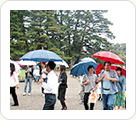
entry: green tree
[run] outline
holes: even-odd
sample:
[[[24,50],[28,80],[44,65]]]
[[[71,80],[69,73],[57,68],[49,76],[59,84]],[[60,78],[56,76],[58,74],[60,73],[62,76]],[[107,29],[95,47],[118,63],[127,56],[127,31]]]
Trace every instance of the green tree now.
[[[98,51],[107,49],[107,46],[108,48],[110,44],[107,40],[107,38],[112,39],[116,38],[115,37],[111,31],[109,29],[109,25],[112,25],[112,23],[105,18],[104,18],[103,14],[107,12],[107,11],[98,10],[100,11],[95,10],[91,11],[87,10],[88,11],[82,10],[78,10],[74,11],[61,11],[61,19],[60,23],[67,27],[65,27],[64,31],[65,29],[65,35],[64,33],[65,38],[64,39],[66,48],[65,50],[65,54],[72,58],[73,61],[78,62],[80,58],[86,55],[90,56],[94,53]]]
[[[76,63],[83,57],[90,56],[91,58],[93,54],[98,51],[103,50],[107,50],[109,49],[111,45],[107,40],[108,39],[114,39],[115,37],[111,31],[110,32],[109,26],[113,24],[105,18],[104,18],[103,14],[104,14],[109,11],[103,10],[49,10],[34,10],[26,11],[28,10],[23,11],[19,10],[12,10],[10,13],[10,18],[11,16],[10,23],[10,32],[11,56],[16,56],[16,58],[18,58],[22,55],[29,51],[43,48],[49,50],[56,52],[58,54],[70,64],[71,63]]]
[[[20,13],[22,12],[15,10],[11,10],[10,13],[10,53],[13,58],[16,58],[14,57],[18,58],[25,53],[24,47],[25,45],[25,39],[24,39],[25,37],[24,32],[24,28],[22,28],[22,24],[23,24],[21,20],[22,20],[22,17],[19,15],[21,15]]]
[[[114,44],[114,43],[110,45],[109,50],[110,51],[118,55],[118,57],[119,55],[121,59],[125,62],[124,66],[126,66],[126,43],[118,44],[120,43]]]

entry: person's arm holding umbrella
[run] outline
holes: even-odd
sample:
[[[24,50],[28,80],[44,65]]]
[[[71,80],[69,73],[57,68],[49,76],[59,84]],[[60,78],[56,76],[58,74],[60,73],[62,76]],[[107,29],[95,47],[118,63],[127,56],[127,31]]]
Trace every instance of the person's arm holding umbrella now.
[[[115,78],[113,78],[109,77],[104,74],[103,73],[102,77],[97,80],[97,82],[101,82],[104,78],[108,80],[111,80],[113,82],[118,82],[118,80],[119,80],[117,75],[115,75]]]
[[[116,72],[114,70],[113,73],[114,71],[114,76],[113,77],[109,77],[105,75],[105,79],[110,80],[112,82],[118,82],[119,80],[119,78]]]
[[[25,73],[28,73],[30,71],[30,67],[28,65]]]
[[[116,78],[111,78],[107,76],[105,76],[105,79],[110,80],[113,82],[118,82],[118,79]]]
[[[44,73],[47,74],[49,73],[45,70],[44,71],[43,69],[42,74]]]
[[[119,80],[117,73],[114,71],[112,73],[114,72],[114,76],[112,78],[110,75],[110,77],[105,74],[106,72],[110,72],[111,74],[110,70],[111,72],[111,63],[108,61],[107,60],[104,64],[105,68],[105,72],[104,73],[100,73],[103,75],[102,76],[99,80],[98,78],[98,82],[102,81],[105,77],[106,80],[110,80],[112,82],[118,82]],[[100,75],[100,76],[101,76],[101,75]]]
[[[100,75],[100,79],[99,77],[97,81],[98,83],[101,82],[105,77],[105,73],[101,73]]]

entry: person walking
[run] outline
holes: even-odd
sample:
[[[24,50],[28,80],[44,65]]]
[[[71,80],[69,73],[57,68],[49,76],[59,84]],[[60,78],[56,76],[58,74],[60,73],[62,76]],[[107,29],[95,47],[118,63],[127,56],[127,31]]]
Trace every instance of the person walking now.
[[[43,107],[43,110],[54,110],[54,106],[56,102],[56,95],[58,91],[58,78],[55,73],[54,70],[54,69],[56,65],[53,61],[49,61],[47,65],[48,76],[47,77],[47,83],[43,81],[45,80],[41,79],[40,78],[40,83],[42,83],[42,87],[44,88],[45,98],[45,103]]]
[[[46,65],[43,61],[42,66],[41,77],[43,80],[43,81],[47,83],[47,78],[48,72],[46,70]],[[42,93],[43,97],[45,96],[44,92],[44,88],[41,86]]]
[[[122,69],[119,67],[117,67],[116,71],[118,75],[119,79],[118,83],[117,81],[116,84],[118,89],[118,93],[115,95],[114,102],[114,111],[116,108],[116,106],[118,106],[118,110],[119,110],[121,106],[125,106],[125,99],[124,95],[126,86],[126,80],[124,75],[122,75]]]
[[[14,104],[11,106],[19,106],[19,104],[16,92],[16,88],[19,89],[19,82],[17,73],[15,71],[15,65],[11,63],[10,64],[10,94],[11,94],[14,101]]]
[[[85,103],[84,102],[84,93],[85,87],[86,86],[82,85],[84,75],[81,75],[80,78],[80,83],[81,81],[79,94],[80,96],[80,100],[79,104]]]
[[[58,100],[59,99],[62,106],[62,110],[67,110],[67,107],[65,101],[66,88],[68,87],[67,84],[67,77],[66,70],[65,66],[60,66],[59,70],[60,68],[59,82],[58,96]]]
[[[99,81],[97,91],[98,97],[98,101],[100,101],[101,100],[102,101],[101,89],[101,83]],[[104,71],[104,68],[101,68],[100,73]],[[98,78],[100,75],[99,73]]]
[[[94,72],[94,68],[91,64],[89,67],[88,65],[88,72],[89,72],[87,76],[86,74],[83,78],[83,83],[81,84],[85,86],[84,95],[84,104],[85,110],[89,110],[88,101],[90,93],[90,92],[94,92],[97,88],[98,84],[97,83],[97,75],[92,73]],[[94,106],[94,103],[90,103],[90,110],[93,110]]]
[[[39,67],[40,66],[36,65],[35,64],[33,72],[34,78],[34,82],[37,83],[40,77],[39,71]]]
[[[27,95],[26,94],[27,84],[29,81],[29,89],[28,94],[30,97],[31,93],[31,88],[33,75],[32,70],[30,66],[27,66],[26,72],[24,73],[26,73],[25,84],[23,96]]]
[[[119,80],[118,76],[116,72],[117,71],[111,70],[111,63],[108,61],[107,61],[104,63],[105,69],[106,70],[101,73],[99,78],[97,82],[101,82],[101,86],[102,98],[103,106],[103,110],[113,110],[114,100],[114,96],[118,91],[117,87],[115,83],[116,82],[120,81]]]

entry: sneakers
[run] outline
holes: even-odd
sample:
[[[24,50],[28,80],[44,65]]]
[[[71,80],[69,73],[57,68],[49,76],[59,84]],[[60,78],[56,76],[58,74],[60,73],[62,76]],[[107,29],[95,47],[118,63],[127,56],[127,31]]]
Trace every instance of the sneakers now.
[[[45,94],[42,94],[43,97],[45,97]]]
[[[24,92],[23,95],[24,96],[27,94]],[[29,96],[31,96],[31,93],[28,93]]]
[[[27,94],[24,92],[23,95],[24,96]]]
[[[99,96],[98,101],[102,101],[102,98],[100,97]]]
[[[67,107],[63,107],[65,108],[62,108],[62,110],[67,110]]]
[[[83,101],[80,101],[79,104],[83,104]]]
[[[13,106],[19,106],[19,104],[12,104],[14,105],[10,105]]]

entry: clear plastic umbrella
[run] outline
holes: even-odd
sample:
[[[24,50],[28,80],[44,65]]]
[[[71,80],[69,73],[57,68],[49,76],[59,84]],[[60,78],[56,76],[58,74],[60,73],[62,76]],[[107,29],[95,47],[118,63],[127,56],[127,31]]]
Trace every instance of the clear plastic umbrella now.
[[[10,60],[10,63],[13,63],[15,66],[15,70],[18,75],[19,75],[21,71],[20,72],[21,66],[20,68],[19,64],[14,61]]]
[[[93,59],[89,57],[86,57],[82,59],[81,58],[80,62],[88,61],[96,63],[97,62]]]
[[[63,60],[60,62],[55,62],[57,68],[58,67],[61,65],[63,65],[67,68],[69,68],[69,65]]]
[[[26,61],[20,60],[22,61],[18,61],[18,62],[21,66],[26,65],[34,65],[38,64],[34,61]]]

